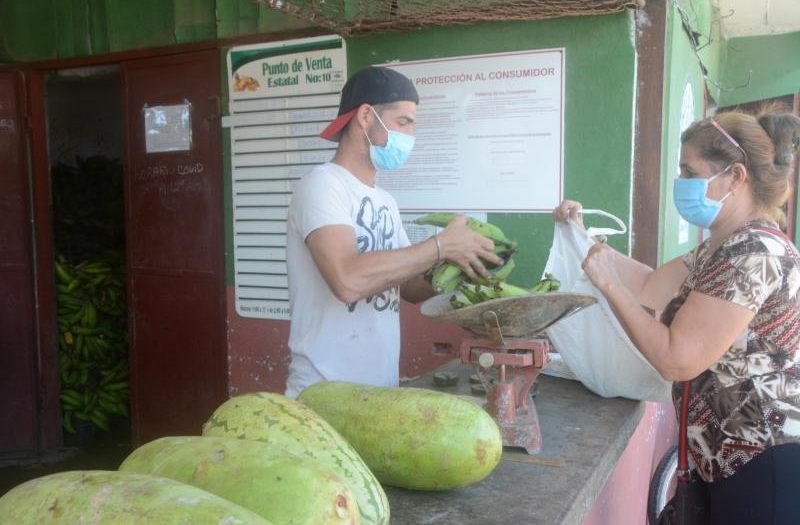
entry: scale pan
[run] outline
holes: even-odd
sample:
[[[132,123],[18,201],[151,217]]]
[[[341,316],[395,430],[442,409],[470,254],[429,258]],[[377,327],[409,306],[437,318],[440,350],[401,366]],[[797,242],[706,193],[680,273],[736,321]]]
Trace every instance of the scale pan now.
[[[454,310],[450,303],[451,294],[440,294],[425,301],[421,306],[421,313],[426,317],[456,324],[480,335],[487,335],[483,320],[484,313],[490,311],[496,314],[501,333],[504,337],[527,338],[540,333],[557,322],[597,302],[593,296],[562,292],[549,292],[545,293],[495,299]]]

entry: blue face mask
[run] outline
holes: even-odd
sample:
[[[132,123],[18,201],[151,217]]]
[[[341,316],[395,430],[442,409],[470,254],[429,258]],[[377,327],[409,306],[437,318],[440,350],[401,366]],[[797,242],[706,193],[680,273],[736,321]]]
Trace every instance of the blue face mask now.
[[[678,178],[674,179],[673,196],[674,203],[681,217],[691,224],[704,228],[709,228],[713,223],[721,209],[724,202],[731,193],[729,191],[719,202],[706,197],[709,184],[713,179],[726,172],[728,168],[709,178]]]
[[[371,160],[376,169],[383,170],[392,170],[400,168],[405,164],[413,149],[415,142],[415,137],[410,135],[390,130],[386,127],[373,107],[372,109],[381,124],[386,130],[388,134],[386,145],[382,146],[373,145],[365,130],[365,135],[370,145],[369,150]]]

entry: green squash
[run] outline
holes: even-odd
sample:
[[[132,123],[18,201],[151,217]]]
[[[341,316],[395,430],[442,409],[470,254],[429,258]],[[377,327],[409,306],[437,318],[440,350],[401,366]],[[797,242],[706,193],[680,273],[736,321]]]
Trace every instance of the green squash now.
[[[229,501],[195,487],[164,478],[124,472],[104,471],[69,471],[36,478],[15,487],[0,498],[0,521],[7,524],[22,525],[72,525],[76,524],[111,525],[273,525],[260,516]]]
[[[418,490],[446,490],[469,485],[484,479],[499,463],[503,449],[502,435],[497,425],[486,411],[458,396],[426,389],[377,387],[343,382],[321,382],[309,386],[297,398],[319,414],[350,442],[379,480],[384,484]]]
[[[359,525],[359,515],[354,496],[342,479],[312,459],[299,457],[261,442],[232,438],[187,436],[161,438],[140,447],[127,457],[120,467],[120,471],[135,472],[165,477],[203,489],[253,511],[277,525]]]
[[[260,392],[246,394],[232,398],[217,409],[203,427],[203,435],[229,437],[261,441],[273,447],[301,457],[314,459],[326,468],[341,477],[355,496],[360,515],[362,525],[388,525],[390,516],[388,501],[381,485],[352,446],[322,418],[302,403],[279,394]]]

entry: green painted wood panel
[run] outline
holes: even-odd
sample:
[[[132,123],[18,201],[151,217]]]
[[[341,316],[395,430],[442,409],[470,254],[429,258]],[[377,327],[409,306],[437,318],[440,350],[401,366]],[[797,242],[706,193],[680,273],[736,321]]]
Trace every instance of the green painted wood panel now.
[[[176,44],[215,39],[217,34],[215,4],[214,0],[174,0],[174,35]]]
[[[283,31],[289,31],[313,27],[311,24],[273,9],[269,9],[262,4],[255,3],[250,0],[217,0],[217,7],[218,25],[217,30],[219,38]]]
[[[109,39],[109,46],[111,51],[120,51],[141,48],[171,45],[175,43],[175,36],[174,2],[159,0],[140,0],[133,2],[126,0],[106,0],[107,23]]]
[[[311,24],[249,0],[96,0],[1,0],[0,8],[0,62],[21,62],[85,56],[103,53],[194,42],[262,33],[283,32],[312,27]]]
[[[56,20],[56,13],[53,7],[53,0],[7,0],[0,2],[0,61],[7,62],[22,62],[57,57]]]
[[[106,22],[107,17],[105,0],[89,0],[88,2],[90,13],[90,30],[92,46],[92,54],[101,54],[109,52],[110,48],[108,30],[108,26]]]

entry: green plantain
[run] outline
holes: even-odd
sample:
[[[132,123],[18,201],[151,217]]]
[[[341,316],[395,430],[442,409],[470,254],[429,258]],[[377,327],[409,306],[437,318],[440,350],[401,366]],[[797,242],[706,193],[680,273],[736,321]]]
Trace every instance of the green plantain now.
[[[446,293],[451,293],[462,279],[463,275],[462,271],[460,267],[448,261],[444,261],[434,270],[431,279],[431,284],[434,290],[437,294]]]
[[[512,256],[501,266],[490,270],[491,277],[488,279],[478,275],[475,281],[478,284],[487,286],[507,279],[515,267],[515,263]]]
[[[472,230],[492,240],[497,244],[501,244],[516,250],[517,243],[507,238],[501,229],[495,225],[471,217],[467,217],[467,226]],[[434,212],[417,218],[414,222],[420,225],[428,225],[445,228],[456,215],[455,213],[443,212]]]
[[[497,297],[507,297],[524,296],[531,295],[530,291],[523,288],[519,287],[503,282],[498,282],[493,288],[495,291]]]

